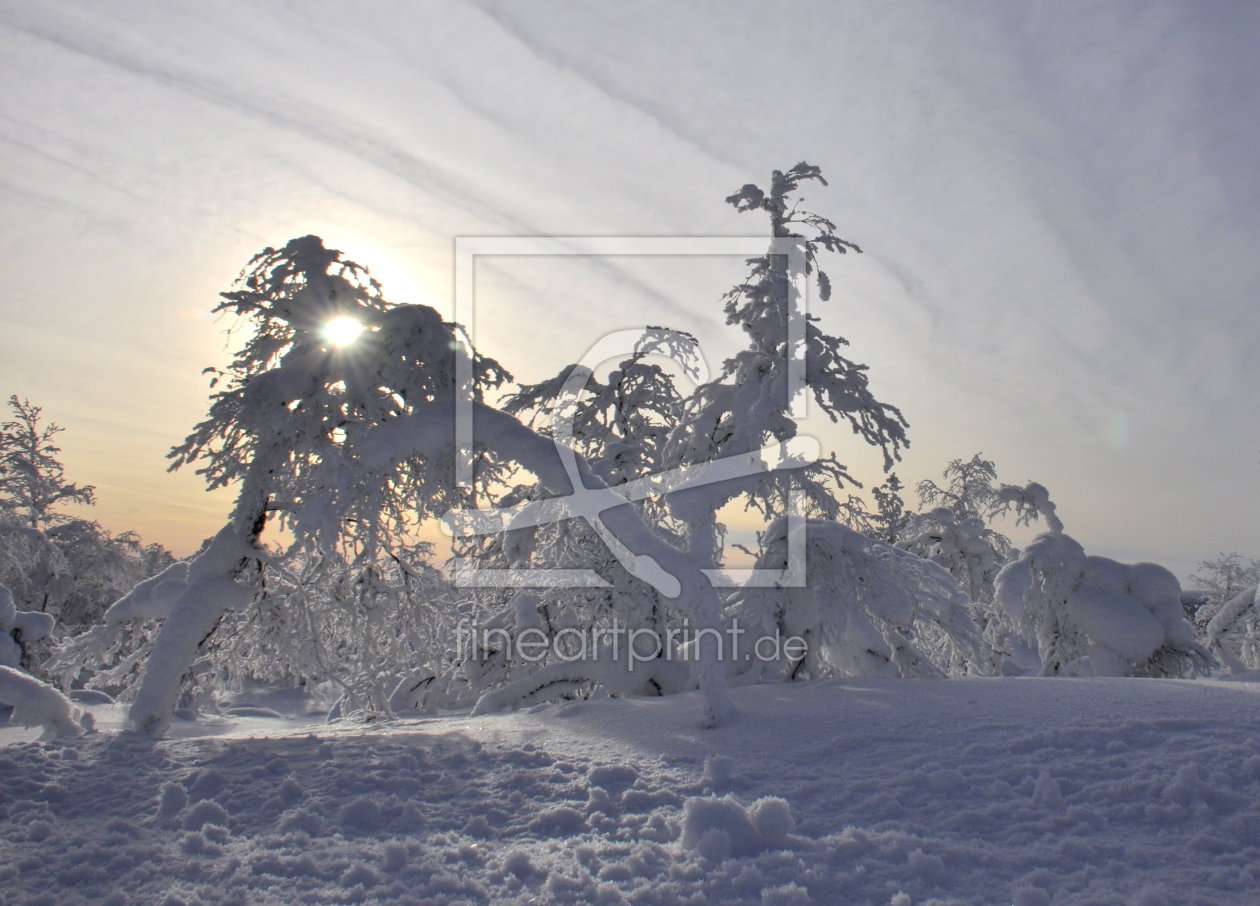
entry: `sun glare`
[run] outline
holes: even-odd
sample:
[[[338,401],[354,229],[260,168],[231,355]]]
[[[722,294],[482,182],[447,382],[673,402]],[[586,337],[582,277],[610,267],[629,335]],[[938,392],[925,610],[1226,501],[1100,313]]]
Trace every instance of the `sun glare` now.
[[[348,344],[354,341],[364,329],[361,323],[350,317],[339,317],[325,324],[323,331],[325,338],[333,344],[339,346]]]

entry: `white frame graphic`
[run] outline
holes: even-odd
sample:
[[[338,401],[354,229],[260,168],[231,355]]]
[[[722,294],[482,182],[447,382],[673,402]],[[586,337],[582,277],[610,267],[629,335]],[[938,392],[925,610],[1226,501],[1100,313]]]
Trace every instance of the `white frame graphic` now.
[[[779,238],[753,237],[457,237],[455,241],[455,321],[463,326],[475,347],[475,267],[478,256],[734,256],[749,258],[780,254],[788,258],[788,417],[798,421],[805,418],[807,405],[805,352],[808,288],[804,239]],[[576,492],[542,515],[534,514],[534,522],[584,516],[600,532],[624,566],[672,598],[678,592],[669,586],[673,576],[657,577],[650,569],[641,571],[618,550],[620,546],[600,524],[597,513],[609,507],[676,489],[764,471],[798,467],[819,458],[818,441],[798,434],[795,451],[780,443],[742,457],[731,457],[674,470],[667,476],[651,476],[608,489],[586,490],[574,473],[570,476]],[[787,561],[785,569],[708,569],[703,571],[717,587],[800,587],[805,585],[806,520],[801,511],[802,493],[791,490],[787,515]],[[465,558],[456,558],[454,580],[461,587],[607,587],[609,583],[591,569],[482,569]],[[469,349],[461,343],[456,347],[455,460],[457,485],[471,492],[473,473],[473,369]],[[502,510],[453,509],[442,519],[449,532],[479,534],[503,529]],[[556,440],[562,454],[572,451]],[[603,497],[604,503],[592,503],[590,497]],[[564,506],[571,498],[580,501],[574,506]]]

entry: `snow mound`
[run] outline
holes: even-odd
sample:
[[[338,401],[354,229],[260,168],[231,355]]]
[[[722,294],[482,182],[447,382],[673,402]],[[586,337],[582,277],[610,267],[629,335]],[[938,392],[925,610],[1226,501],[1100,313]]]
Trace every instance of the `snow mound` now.
[[[56,689],[27,674],[7,666],[0,665],[0,702],[13,706],[12,722],[29,727],[43,727],[45,739],[78,736],[91,726],[90,717],[79,718],[85,723],[76,720],[76,712],[69,700]]]
[[[718,861],[752,855],[769,848],[785,848],[788,844],[788,836],[796,827],[788,802],[780,797],[764,797],[746,809],[730,795],[724,797],[690,798],[685,801],[680,845],[687,850],[693,850],[708,859]]]

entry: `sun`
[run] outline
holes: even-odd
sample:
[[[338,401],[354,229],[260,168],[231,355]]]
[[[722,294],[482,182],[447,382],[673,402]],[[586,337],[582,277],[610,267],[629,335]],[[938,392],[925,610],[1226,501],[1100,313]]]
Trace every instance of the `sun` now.
[[[326,340],[335,345],[339,346],[346,345],[354,341],[364,329],[363,325],[353,318],[344,316],[333,319],[323,326],[323,334]]]

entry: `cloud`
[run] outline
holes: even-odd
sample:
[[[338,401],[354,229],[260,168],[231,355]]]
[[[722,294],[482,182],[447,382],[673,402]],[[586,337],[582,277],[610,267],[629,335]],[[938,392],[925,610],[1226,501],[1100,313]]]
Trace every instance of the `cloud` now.
[[[213,301],[256,248],[313,230],[354,254],[365,249],[448,311],[452,237],[483,234],[750,235],[765,226],[721,203],[734,188],[805,158],[822,166],[832,187],[809,191],[808,202],[869,252],[831,267],[838,295],[814,310],[871,366],[876,390],[910,416],[915,445],[902,477],[919,478],[981,448],[1017,474],[1047,482],[1075,535],[1163,557],[1199,558],[1257,536],[1257,371],[1260,207],[1258,66],[1247,42],[1260,14],[1231,3],[983,4],[961,8],[922,1],[867,5],[797,2],[788,10],[757,3],[689,4],[448,3],[361,7],[281,3],[0,5],[0,162],[11,220],[0,228],[0,262],[12,276],[0,309],[11,330],[0,377],[74,429],[76,393],[103,363],[63,357],[36,321],[47,318],[72,343],[108,344],[116,420],[181,435],[205,405],[196,367],[222,361],[222,338],[178,314]],[[572,326],[659,316],[716,338],[721,325],[711,275],[642,269],[612,261],[589,264],[556,294],[541,271],[511,273],[520,323],[565,319],[557,298],[586,300]],[[562,364],[502,328],[487,351],[516,371],[555,372]],[[181,400],[159,426],[134,398],[152,386]],[[847,446],[841,456],[862,470],[862,450]]]

